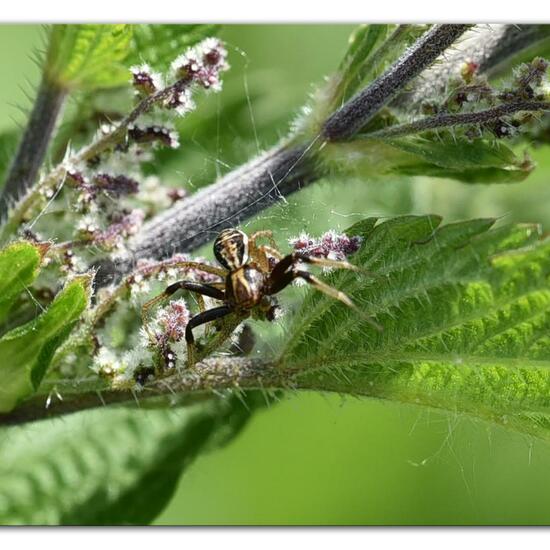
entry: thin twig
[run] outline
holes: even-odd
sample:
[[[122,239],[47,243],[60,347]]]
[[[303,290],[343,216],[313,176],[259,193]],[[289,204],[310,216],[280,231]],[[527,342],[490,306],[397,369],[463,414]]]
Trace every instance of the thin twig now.
[[[417,134],[423,131],[455,126],[464,125],[480,124],[497,120],[502,117],[511,115],[520,112],[533,112],[550,110],[550,102],[543,102],[523,101],[525,102],[508,103],[480,111],[464,113],[447,114],[443,114],[418,120],[410,123],[393,126],[385,129],[365,134],[361,136],[368,139],[373,138],[386,138]]]

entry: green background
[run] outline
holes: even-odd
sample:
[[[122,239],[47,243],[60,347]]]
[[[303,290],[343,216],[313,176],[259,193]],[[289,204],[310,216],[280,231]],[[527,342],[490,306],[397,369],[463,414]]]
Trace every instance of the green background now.
[[[550,524],[550,448],[545,443],[464,417],[376,401],[310,393],[284,395],[280,402],[256,414],[246,428],[225,448],[199,457],[181,479],[173,499],[155,523],[166,524]],[[345,49],[352,26],[335,25],[227,26],[222,33],[229,46],[231,67],[222,94],[199,100],[199,109],[185,121],[181,152],[168,158],[162,167],[164,180],[193,190],[273,144],[283,134],[310,93],[337,65]],[[550,226],[550,155],[547,148],[532,153],[540,166],[523,184],[495,186],[465,185],[438,179],[333,180],[317,183],[248,223],[246,228],[272,228],[281,242],[305,229],[315,235],[330,228],[343,229],[364,216],[431,212],[444,215],[446,221],[477,216],[501,216],[510,221],[541,222],[547,231]],[[29,56],[42,43],[39,26],[3,26],[0,31],[0,132],[25,122],[20,108],[28,108],[39,72]],[[268,350],[271,331],[282,330],[272,326],[257,327]]]

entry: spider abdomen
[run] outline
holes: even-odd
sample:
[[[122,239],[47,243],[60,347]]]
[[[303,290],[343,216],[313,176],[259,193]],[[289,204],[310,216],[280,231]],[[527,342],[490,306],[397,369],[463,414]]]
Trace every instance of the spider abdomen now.
[[[264,294],[265,276],[261,271],[249,265],[245,265],[229,274],[227,284],[227,293],[234,305],[239,308],[248,309],[252,308],[260,303]]]

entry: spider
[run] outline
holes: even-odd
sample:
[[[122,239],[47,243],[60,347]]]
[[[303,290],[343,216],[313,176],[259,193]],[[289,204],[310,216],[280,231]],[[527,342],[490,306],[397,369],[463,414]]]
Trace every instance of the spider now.
[[[224,319],[220,332],[205,352],[213,351],[225,341],[242,321],[252,315],[257,315],[268,320],[274,320],[277,303],[273,296],[281,291],[295,280],[300,279],[322,292],[344,303],[349,307],[357,309],[349,297],[342,292],[324,283],[301,266],[305,263],[327,267],[361,271],[358,267],[347,262],[313,257],[298,251],[293,252],[285,256],[280,252],[275,242],[271,231],[267,230],[255,232],[249,236],[243,231],[233,228],[222,230],[214,241],[213,249],[215,257],[221,267],[190,261],[177,264],[182,268],[195,269],[219,276],[223,281],[208,284],[185,280],[178,281],[168,286],[163,293],[144,304],[142,310],[145,328],[150,308],[161,301],[167,299],[179,290],[186,290],[198,294],[200,312],[191,318],[185,329],[185,337],[187,345],[187,361],[189,369],[195,364],[197,357],[193,329],[201,325],[217,320]],[[203,295],[222,302],[219,306],[206,310],[204,304]],[[270,245],[258,245],[257,241],[261,238],[267,239]]]

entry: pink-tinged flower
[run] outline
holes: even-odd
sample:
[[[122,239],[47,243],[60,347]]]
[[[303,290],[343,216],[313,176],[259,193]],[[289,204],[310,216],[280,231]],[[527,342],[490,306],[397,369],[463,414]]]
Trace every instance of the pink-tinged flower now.
[[[139,189],[139,183],[135,180],[124,175],[113,175],[106,173],[98,173],[93,176],[92,183],[98,190],[109,193],[111,195],[118,197],[131,194],[135,194]]]
[[[191,84],[195,83],[206,89],[217,91],[221,90],[221,73],[229,68],[227,61],[227,51],[220,40],[216,38],[207,38],[175,59],[171,65],[171,71],[175,78],[182,81],[187,90]]]
[[[312,257],[333,259],[342,261],[359,249],[362,239],[358,236],[351,237],[345,234],[339,234],[332,230],[323,234],[319,239],[315,239],[304,233],[300,234],[299,237],[289,240],[289,244],[296,250],[306,254]]]
[[[173,204],[183,199],[187,196],[187,191],[181,188],[172,188],[167,191],[167,195],[171,202]]]
[[[184,338],[185,330],[190,318],[190,313],[184,300],[180,299],[169,303],[165,308],[160,311],[157,317],[162,337],[166,340],[172,342],[178,342]]]
[[[129,212],[116,213],[111,220],[111,224],[106,229],[102,230],[93,225],[81,228],[81,236],[99,246],[108,250],[112,250],[121,246],[128,237],[135,235],[142,225],[144,218],[144,212],[139,209],[135,209]]]
[[[148,64],[143,64],[139,66],[134,66],[130,68],[132,75],[131,83],[139,94],[146,95],[150,95],[163,88],[163,83],[160,74],[154,72]]]
[[[192,99],[191,91],[188,87],[183,89],[175,89],[167,99],[164,104],[167,108],[175,110],[179,115],[183,115],[187,113],[195,108],[195,104]]]
[[[141,126],[131,125],[128,130],[128,139],[137,143],[160,143],[165,146],[175,149],[179,147],[179,137],[178,133],[175,129],[161,125],[152,125],[140,127]]]

